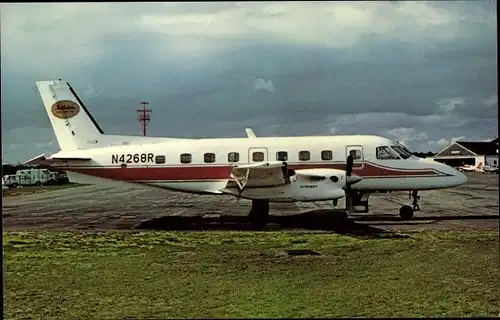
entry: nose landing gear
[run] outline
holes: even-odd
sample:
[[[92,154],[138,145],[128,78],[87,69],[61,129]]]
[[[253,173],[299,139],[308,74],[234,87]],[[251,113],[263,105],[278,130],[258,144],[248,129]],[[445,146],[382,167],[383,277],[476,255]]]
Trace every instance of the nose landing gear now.
[[[413,207],[413,211],[420,211],[420,210],[418,203],[419,199],[420,201],[420,196],[418,195],[418,191],[416,190],[414,190],[409,193],[409,199],[413,198],[413,202],[412,203]]]

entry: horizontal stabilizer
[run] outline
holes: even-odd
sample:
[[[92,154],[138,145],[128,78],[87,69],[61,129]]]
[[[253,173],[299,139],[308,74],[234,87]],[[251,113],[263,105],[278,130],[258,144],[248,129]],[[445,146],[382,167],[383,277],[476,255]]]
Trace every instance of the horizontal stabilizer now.
[[[25,162],[25,165],[50,165],[55,162],[68,161],[82,161],[84,162],[92,160],[91,158],[87,157],[61,156],[53,157],[47,157],[43,154],[40,155],[35,157]]]
[[[49,160],[56,161],[84,161],[84,162],[92,160],[90,159],[92,158],[84,157],[51,157],[47,159]]]
[[[42,162],[46,161],[46,159],[45,154],[42,154],[28,160],[23,164],[27,165],[42,164],[43,164]]]

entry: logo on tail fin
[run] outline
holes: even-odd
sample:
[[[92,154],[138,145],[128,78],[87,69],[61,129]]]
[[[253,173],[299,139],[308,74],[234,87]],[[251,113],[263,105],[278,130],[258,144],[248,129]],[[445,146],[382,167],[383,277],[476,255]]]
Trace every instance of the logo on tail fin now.
[[[79,105],[73,101],[69,100],[60,100],[62,101],[58,101],[53,104],[51,109],[54,116],[61,119],[67,119],[71,118],[75,116],[79,113],[80,109]]]

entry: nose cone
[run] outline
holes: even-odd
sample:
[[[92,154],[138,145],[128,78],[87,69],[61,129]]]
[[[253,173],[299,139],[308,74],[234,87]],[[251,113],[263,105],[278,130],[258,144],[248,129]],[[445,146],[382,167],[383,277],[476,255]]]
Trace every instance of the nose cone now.
[[[354,184],[362,180],[363,179],[359,176],[354,174],[351,174],[351,176],[346,176],[346,184]]]
[[[449,181],[450,187],[455,187],[464,184],[468,181],[467,176],[463,173],[459,171],[452,167],[448,166],[444,164],[440,164],[440,168],[439,169],[443,172],[447,173],[450,176]]]
[[[454,181],[455,179],[456,186],[464,184],[468,181],[467,176],[461,172],[457,170],[455,170]]]

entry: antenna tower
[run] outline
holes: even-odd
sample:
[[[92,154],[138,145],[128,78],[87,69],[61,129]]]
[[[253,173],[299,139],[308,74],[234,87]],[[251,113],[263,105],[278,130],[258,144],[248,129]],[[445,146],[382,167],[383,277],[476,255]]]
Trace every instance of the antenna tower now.
[[[146,105],[148,105],[148,102],[146,101],[141,101],[143,102],[139,102],[143,105],[143,108],[141,109],[137,109],[138,114],[139,112],[138,120],[141,124],[142,128],[143,136],[146,136],[147,130],[147,125],[149,124],[150,120],[150,113],[153,111],[150,109],[146,109]]]

